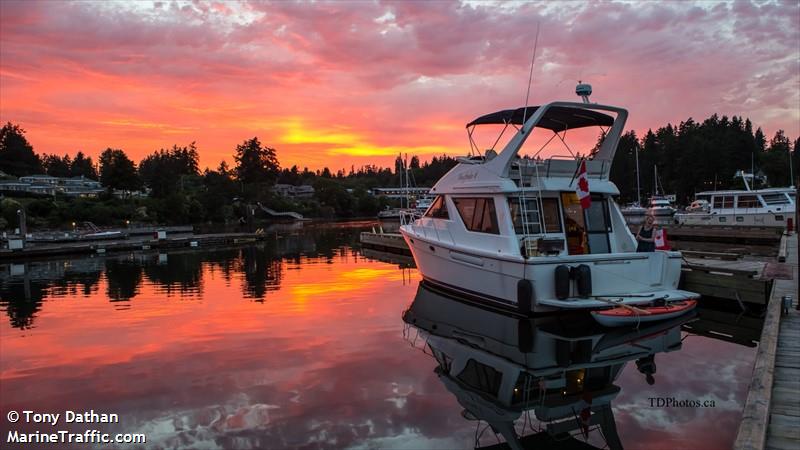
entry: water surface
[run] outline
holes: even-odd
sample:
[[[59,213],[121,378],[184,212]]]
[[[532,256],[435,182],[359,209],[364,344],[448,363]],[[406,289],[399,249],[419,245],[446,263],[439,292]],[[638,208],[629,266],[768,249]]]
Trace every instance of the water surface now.
[[[85,430],[87,425],[10,424],[4,419],[7,410],[53,412],[92,410],[120,414],[120,423],[91,426],[109,432],[144,432],[150,448],[473,448],[478,424],[462,417],[462,407],[434,373],[437,361],[409,343],[402,315],[415,298],[420,278],[418,272],[364,257],[357,246],[358,232],[370,225],[354,224],[316,227],[251,246],[220,250],[191,250],[162,254],[149,252],[70,260],[55,260],[0,266],[0,362],[0,421],[4,448],[37,448],[4,444],[9,430],[51,432],[57,429]],[[649,384],[630,362],[614,383],[622,389],[611,405],[621,441],[626,448],[729,448],[735,438],[754,358],[754,347],[685,333],[681,350],[658,355],[654,386]],[[659,408],[650,406],[649,397],[714,400],[712,408]],[[497,442],[489,430],[480,437],[483,445]]]

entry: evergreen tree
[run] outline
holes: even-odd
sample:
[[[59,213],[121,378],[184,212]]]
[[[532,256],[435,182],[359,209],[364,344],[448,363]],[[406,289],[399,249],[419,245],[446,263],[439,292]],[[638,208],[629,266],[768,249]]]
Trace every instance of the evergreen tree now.
[[[115,189],[125,191],[134,191],[141,188],[141,182],[138,175],[135,164],[126,155],[123,150],[107,148],[100,156],[100,180],[101,184],[111,190]]]
[[[26,139],[24,130],[18,125],[9,122],[0,129],[0,170],[8,174],[16,176],[22,176],[34,174],[41,174],[43,170],[40,158],[34,152],[33,148]]]
[[[273,182],[277,177],[280,168],[275,149],[263,146],[256,136],[237,146],[236,153],[234,157],[237,164],[236,169],[236,175],[238,180],[243,183],[247,183],[251,184],[256,183]]]
[[[82,176],[94,180],[98,180],[98,173],[91,157],[86,157],[82,151],[78,151],[70,166],[70,177]]]
[[[68,154],[61,157],[57,155],[49,155],[45,154],[41,158],[42,163],[45,173],[51,176],[58,177],[69,177],[72,161]]]
[[[143,183],[151,190],[150,195],[161,199],[177,191],[183,191],[188,177],[197,177],[199,173],[198,164],[199,156],[194,141],[187,147],[179,147],[175,145],[170,149],[161,149],[145,157],[139,164],[139,173]]]

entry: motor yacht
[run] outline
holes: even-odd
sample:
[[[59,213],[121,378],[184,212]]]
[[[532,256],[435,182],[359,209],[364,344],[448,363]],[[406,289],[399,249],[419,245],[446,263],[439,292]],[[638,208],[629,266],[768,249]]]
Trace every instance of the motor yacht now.
[[[703,205],[702,208],[690,210],[675,215],[675,222],[682,225],[749,226],[786,228],[789,219],[794,217],[796,209],[796,191],[795,187],[752,189],[750,183],[756,178],[751,174],[740,171],[735,175],[743,179],[745,186],[744,190],[709,191],[696,193],[693,205]]]
[[[511,129],[512,135],[499,154],[494,148],[459,160],[458,164],[440,179],[430,191],[436,197],[424,216],[399,228],[424,279],[440,287],[528,314],[565,309],[605,308],[622,305],[644,305],[697,298],[698,294],[678,289],[682,255],[676,251],[636,252],[636,240],[628,228],[619,207],[612,197],[620,193],[609,179],[611,165],[628,113],[622,108],[588,102],[591,86],[580,84],[576,90],[584,102],[557,102],[495,112],[479,117],[467,124],[471,147],[477,149],[473,139],[476,127],[493,126],[502,128],[501,135]],[[531,153],[520,153],[528,138],[535,133],[545,144]],[[572,143],[569,137],[584,129],[596,130],[594,138]],[[569,155],[555,154],[565,148]],[[548,150],[554,142],[558,148]]]

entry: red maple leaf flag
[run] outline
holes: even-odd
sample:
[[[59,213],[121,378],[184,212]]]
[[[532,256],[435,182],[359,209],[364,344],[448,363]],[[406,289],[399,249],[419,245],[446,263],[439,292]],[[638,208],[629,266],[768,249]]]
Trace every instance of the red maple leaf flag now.
[[[577,180],[576,192],[581,204],[581,208],[585,209],[589,208],[591,204],[591,200],[585,160],[582,160],[579,168]]]

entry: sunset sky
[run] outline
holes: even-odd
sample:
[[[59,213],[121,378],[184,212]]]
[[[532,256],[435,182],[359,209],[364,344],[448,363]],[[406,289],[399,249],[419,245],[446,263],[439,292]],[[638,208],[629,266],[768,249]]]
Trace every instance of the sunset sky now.
[[[429,159],[433,154],[466,154],[469,149],[463,125],[480,114],[523,105],[537,22],[541,27],[530,104],[556,100],[577,100],[573,88],[579,79],[594,85],[593,101],[629,108],[628,128],[640,132],[692,117],[701,120],[713,113],[747,116],[770,137],[780,128],[793,140],[800,132],[800,2],[601,2],[395,2],[369,1],[244,3],[207,1],[71,2],[0,1],[0,120],[21,124],[37,153],[75,154],[79,149],[94,156],[107,147],[122,148],[136,161],[156,149],[197,142],[202,167],[231,161],[235,146],[253,135],[277,150],[282,166],[347,168],[367,164],[388,165],[399,151]]]

